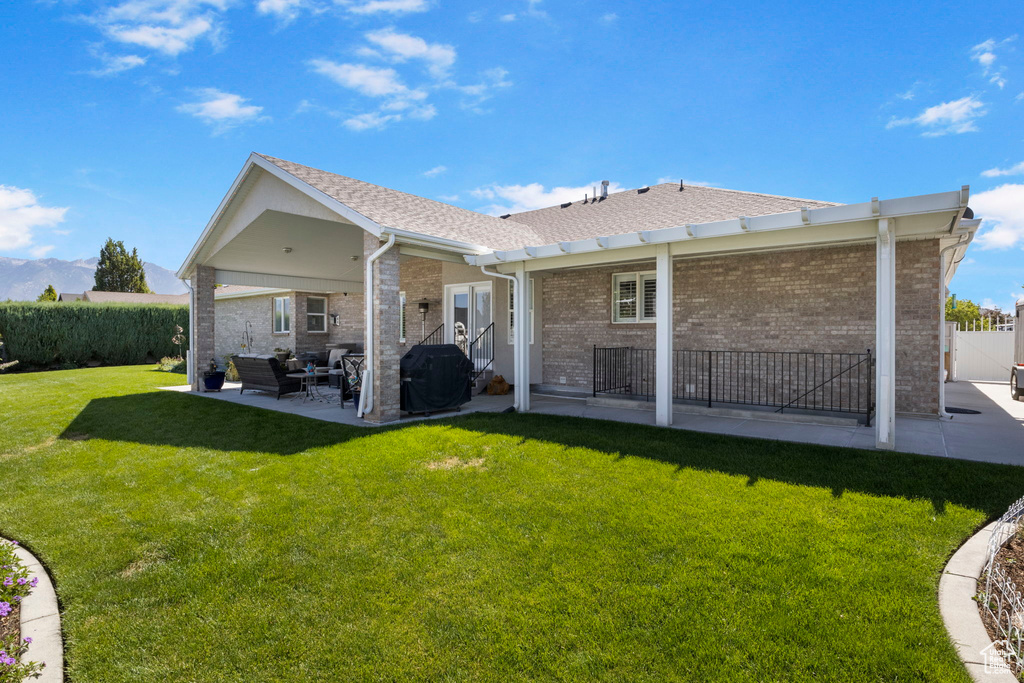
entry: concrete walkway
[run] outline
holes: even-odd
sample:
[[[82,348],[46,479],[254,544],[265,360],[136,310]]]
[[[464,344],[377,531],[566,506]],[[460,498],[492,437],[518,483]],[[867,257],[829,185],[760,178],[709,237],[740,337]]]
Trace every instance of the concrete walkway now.
[[[896,421],[896,451],[1024,466],[1024,403],[1011,400],[1007,383],[980,383],[958,382],[946,384],[946,406],[979,410],[977,415],[956,414],[951,419],[898,417]],[[734,416],[675,412],[673,428],[730,435],[845,447],[874,448],[874,429],[856,424],[816,424],[811,417],[805,422],[775,419],[771,414],[755,416],[745,413]],[[356,426],[370,426],[356,416],[350,403],[342,410],[337,404],[319,403],[288,396],[278,400],[269,395],[251,392],[240,396],[235,385],[227,384],[222,393],[199,393],[203,397]],[[572,416],[653,425],[656,418],[651,410],[589,405],[586,400],[533,394],[531,400],[532,413]],[[475,412],[501,412],[512,405],[512,395],[492,397],[477,396],[458,413],[436,413],[430,418],[442,418]],[[188,386],[177,386],[167,390],[190,392]],[[407,415],[402,422],[429,418]]]

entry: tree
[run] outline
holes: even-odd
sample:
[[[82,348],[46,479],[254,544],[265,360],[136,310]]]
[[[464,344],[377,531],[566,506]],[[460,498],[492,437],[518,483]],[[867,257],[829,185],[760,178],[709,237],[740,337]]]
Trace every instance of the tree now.
[[[95,275],[95,285],[92,291],[105,291],[139,293],[150,293],[146,280],[143,263],[139,257],[134,247],[129,255],[122,241],[117,241],[109,237],[101,251]]]
[[[953,309],[953,297],[949,296],[946,300],[945,307],[945,321],[961,323],[961,327],[972,322],[978,322],[979,329],[989,329],[989,321],[982,316],[979,306],[972,301],[968,299],[957,300],[957,307]]]
[[[38,302],[47,302],[45,301],[53,302],[57,301],[58,297],[57,293],[53,285],[51,283],[39,296],[37,299]]]

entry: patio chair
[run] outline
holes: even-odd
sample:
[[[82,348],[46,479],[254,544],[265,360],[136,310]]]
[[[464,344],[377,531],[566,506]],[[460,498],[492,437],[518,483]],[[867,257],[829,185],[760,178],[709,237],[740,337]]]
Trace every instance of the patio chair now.
[[[242,384],[240,394],[247,389],[264,391],[275,394],[278,400],[282,394],[298,392],[302,388],[300,379],[287,376],[287,370],[282,368],[275,355],[251,355],[245,354],[231,357]]]

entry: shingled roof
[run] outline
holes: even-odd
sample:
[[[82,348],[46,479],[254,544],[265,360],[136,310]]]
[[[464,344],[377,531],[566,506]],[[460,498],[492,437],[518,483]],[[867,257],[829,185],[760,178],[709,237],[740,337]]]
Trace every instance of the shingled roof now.
[[[464,242],[496,249],[510,249],[540,243],[542,239],[528,225],[508,221],[411,194],[261,154],[264,159],[380,225],[416,232],[425,235]]]
[[[673,183],[656,185],[644,190],[630,190],[612,194],[605,198],[517,213],[503,219],[258,153],[262,158],[380,225],[502,250],[653,229],[793,211],[802,207],[817,208],[837,205],[827,202],[699,186],[681,186]]]
[[[528,225],[541,235],[545,244],[677,226],[733,219],[743,216],[758,216],[798,210],[802,207],[815,208],[838,205],[834,203],[700,186],[683,186],[673,183],[653,185],[647,191],[629,190],[611,194],[605,199],[573,202],[570,206],[557,206],[513,214],[507,220]]]

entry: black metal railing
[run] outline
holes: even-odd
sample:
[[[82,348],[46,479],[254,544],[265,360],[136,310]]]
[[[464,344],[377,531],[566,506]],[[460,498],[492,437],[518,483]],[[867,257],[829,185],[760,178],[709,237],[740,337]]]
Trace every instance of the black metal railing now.
[[[492,322],[469,344],[467,356],[473,363],[473,370],[472,381],[476,381],[477,378],[493,364],[494,356],[494,323]]]
[[[866,353],[676,350],[674,354],[673,398],[680,401],[699,402],[711,406],[718,404],[748,405],[775,408],[775,412],[794,410],[860,414],[869,425],[873,408],[873,359],[870,349]],[[654,398],[656,385],[655,350],[629,347],[595,348],[593,366],[593,394],[625,395],[650,401]]]
[[[444,344],[444,324],[442,323],[422,340],[418,344],[431,345]]]

